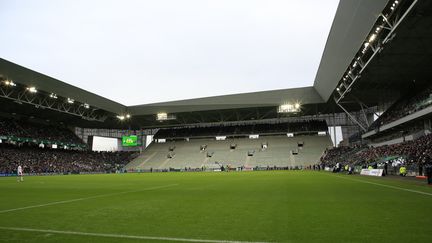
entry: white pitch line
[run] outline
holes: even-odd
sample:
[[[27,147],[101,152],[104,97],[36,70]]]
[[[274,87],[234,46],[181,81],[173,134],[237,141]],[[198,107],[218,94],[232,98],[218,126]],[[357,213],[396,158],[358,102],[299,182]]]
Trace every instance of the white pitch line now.
[[[350,178],[339,176],[334,175],[334,177],[335,177],[348,180],[360,182],[385,187],[399,190],[411,192],[425,195],[432,196],[432,193],[425,192],[421,191],[404,188],[400,187],[394,186],[378,183],[362,180],[351,178]]]
[[[176,186],[179,184],[169,184],[171,185],[158,186],[146,188],[138,190],[129,191],[114,193],[104,194],[86,197],[74,199],[60,201],[43,204],[27,206],[18,208],[15,208],[11,209],[1,210],[0,213],[4,213],[23,210],[42,207],[55,205],[69,203],[86,200],[103,197],[107,197],[109,196],[125,194],[129,193],[145,191],[150,190],[159,189],[169,187]]]
[[[70,235],[89,236],[100,237],[117,238],[128,239],[151,240],[168,241],[194,242],[213,243],[267,243],[265,242],[259,242],[243,241],[221,240],[196,239],[184,238],[163,237],[151,236],[144,236],[130,235],[116,234],[96,233],[69,231],[54,230],[46,229],[19,228],[17,227],[0,227],[1,230],[19,231],[36,232],[45,233],[59,234]]]

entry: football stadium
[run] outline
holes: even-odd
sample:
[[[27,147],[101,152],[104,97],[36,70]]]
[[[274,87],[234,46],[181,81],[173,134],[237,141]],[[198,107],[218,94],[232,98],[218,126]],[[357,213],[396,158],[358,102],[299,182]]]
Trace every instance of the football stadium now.
[[[166,0],[160,1],[1,1],[0,6],[2,42],[0,52],[0,242],[206,242],[210,243],[259,242],[428,242],[432,235],[432,1],[425,0],[227,1]]]

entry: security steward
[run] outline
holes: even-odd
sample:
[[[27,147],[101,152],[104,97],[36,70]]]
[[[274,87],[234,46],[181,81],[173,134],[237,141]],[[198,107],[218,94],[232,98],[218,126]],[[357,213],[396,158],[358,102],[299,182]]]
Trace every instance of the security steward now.
[[[400,174],[400,175],[405,177],[407,173],[407,170],[405,166],[403,165],[402,165],[399,170]]]

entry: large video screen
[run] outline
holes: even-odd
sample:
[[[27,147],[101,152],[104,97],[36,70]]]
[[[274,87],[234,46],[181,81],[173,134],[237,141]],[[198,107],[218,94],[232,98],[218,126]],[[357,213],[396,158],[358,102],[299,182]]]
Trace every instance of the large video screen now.
[[[122,146],[127,146],[125,147],[132,146],[137,146],[138,144],[138,140],[136,135],[132,135],[128,136],[122,136]]]

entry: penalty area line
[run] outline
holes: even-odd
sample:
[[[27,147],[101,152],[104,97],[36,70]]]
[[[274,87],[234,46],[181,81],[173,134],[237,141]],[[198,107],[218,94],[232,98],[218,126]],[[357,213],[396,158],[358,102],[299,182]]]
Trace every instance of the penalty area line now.
[[[92,196],[73,199],[67,200],[59,201],[43,204],[34,205],[17,208],[2,210],[1,209],[0,213],[4,213],[23,210],[42,207],[50,206],[54,205],[63,204],[81,201],[98,198],[125,194],[130,193],[145,191],[159,189],[175,186],[179,185],[177,184],[170,184],[168,185],[159,186],[144,188],[144,189],[114,193],[103,194]]]
[[[432,193],[425,192],[416,190],[410,189],[394,186],[389,185],[385,184],[378,183],[365,180],[361,180],[357,179],[334,175],[329,175],[331,176],[347,180],[349,180],[364,183],[375,185],[388,188],[404,191],[420,194],[425,195],[432,196]]]
[[[243,241],[221,240],[196,239],[184,238],[164,237],[148,236],[128,235],[118,234],[96,233],[69,231],[54,230],[46,229],[21,228],[15,227],[4,227],[0,226],[0,230],[18,231],[25,232],[32,232],[49,233],[54,234],[73,235],[84,236],[101,237],[114,238],[129,239],[148,240],[171,241],[192,242],[215,243],[267,243],[265,242],[259,242]]]

